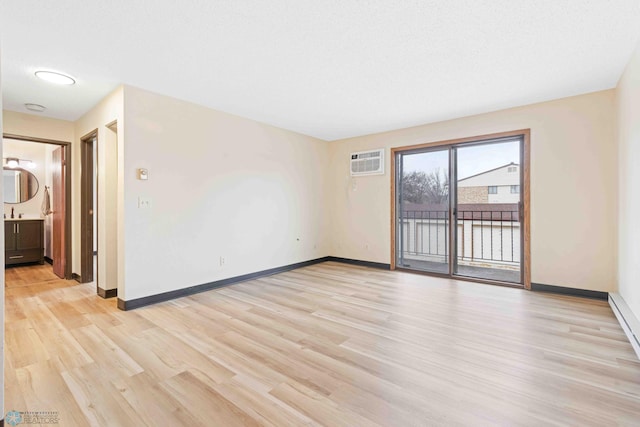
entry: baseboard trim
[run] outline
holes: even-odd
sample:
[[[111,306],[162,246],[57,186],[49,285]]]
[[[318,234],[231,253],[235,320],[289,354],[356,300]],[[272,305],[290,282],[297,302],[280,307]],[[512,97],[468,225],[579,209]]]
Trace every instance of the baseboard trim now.
[[[51,265],[53,265],[53,260],[50,258],[45,256],[44,259],[44,261]]]
[[[329,256],[316,259],[292,264],[242,275],[194,286],[130,300],[123,300],[118,297],[117,304],[118,308],[125,311],[186,296],[187,296],[245,281],[288,271],[307,266],[329,261]]]
[[[97,289],[97,294],[101,297],[106,299],[110,298],[117,297],[117,288],[115,289],[110,289],[106,290],[99,287]]]
[[[78,281],[76,282],[82,283],[81,278],[81,276],[76,273],[72,273],[72,279]]]
[[[607,300],[609,294],[606,292],[572,288],[557,286],[535,283],[531,283],[531,290],[534,291],[554,293],[573,296],[595,299],[603,300]]]
[[[635,316],[628,306],[626,302],[619,293],[610,293],[608,300],[610,306],[622,328],[630,342],[639,360],[640,358],[640,321]]]
[[[326,257],[327,261],[331,261],[343,263],[348,264],[368,267],[386,270],[390,270],[390,264],[381,263],[368,261],[357,260],[353,259],[330,256]]]

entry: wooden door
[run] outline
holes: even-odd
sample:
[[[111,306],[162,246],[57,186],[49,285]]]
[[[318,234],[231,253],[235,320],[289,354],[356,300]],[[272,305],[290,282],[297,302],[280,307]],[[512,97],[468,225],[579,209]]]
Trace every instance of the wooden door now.
[[[53,200],[52,248],[53,264],[53,270],[56,275],[61,278],[65,278],[65,270],[67,259],[65,240],[66,193],[65,190],[66,187],[65,148],[61,147],[52,152],[52,157],[53,167],[51,196]]]

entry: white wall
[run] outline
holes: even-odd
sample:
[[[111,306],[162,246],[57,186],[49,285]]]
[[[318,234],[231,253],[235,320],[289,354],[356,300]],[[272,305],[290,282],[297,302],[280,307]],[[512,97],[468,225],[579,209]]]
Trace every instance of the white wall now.
[[[331,209],[332,255],[336,256],[390,264],[390,203],[389,148],[530,128],[531,132],[531,228],[532,282],[601,291],[613,291],[616,287],[617,223],[617,157],[614,127],[614,90],[609,90],[574,97],[378,134],[330,142],[331,170],[329,181],[333,193]],[[349,178],[349,152],[387,147],[386,175]]]
[[[37,192],[33,198],[25,202],[12,204],[10,203],[4,203],[4,211],[6,218],[10,218],[11,209],[13,206],[16,219],[19,213],[23,213],[25,218],[42,218],[41,212],[41,208],[44,195],[44,187],[47,181],[46,166],[47,144],[4,139],[4,157],[15,157],[21,159],[27,159],[35,162],[36,167],[32,169],[24,168],[35,176],[38,182],[38,188]]]
[[[101,284],[101,288],[106,290],[117,289],[118,285],[118,201],[118,146],[117,125],[106,130],[105,137],[98,146],[99,171],[98,182],[98,207],[103,207],[103,215],[99,219],[98,228],[104,230],[103,239],[98,241],[98,252],[104,254],[104,261],[99,264],[99,276],[104,278]]]
[[[192,104],[127,86],[125,96],[124,154],[124,272],[124,296],[119,288],[119,298],[128,300],[321,257],[329,255],[329,231],[326,218],[330,207],[327,196],[328,152],[327,142]],[[136,180],[136,168],[148,168],[149,181]],[[137,208],[139,197],[151,200],[151,208]],[[220,256],[226,258],[225,266],[220,266]]]
[[[74,135],[74,123],[69,121],[49,118],[33,114],[27,114],[6,110],[2,110],[3,118],[4,132],[8,134],[55,140],[67,142],[73,141]]]
[[[101,289],[109,290],[118,288],[118,224],[117,197],[119,173],[118,169],[117,148],[119,142],[114,131],[107,126],[116,121],[119,133],[123,123],[124,89],[121,86],[75,122],[74,158],[81,159],[81,138],[97,129],[97,145],[96,149],[97,159],[97,179],[93,181],[97,189],[96,197],[97,209],[94,209],[97,228],[96,234],[98,255],[97,260],[97,271],[94,271],[94,278]],[[78,195],[74,199],[74,229],[78,231],[74,237],[73,244],[76,249],[74,262],[79,272],[81,263],[80,254],[81,247],[80,234],[80,206],[81,182],[79,178],[74,181],[73,194]],[[82,173],[80,161],[74,163],[74,175],[80,177]]]
[[[619,293],[624,299],[636,318],[640,320],[640,186],[640,43],[639,43],[618,84],[616,93],[617,109],[617,121],[619,152],[619,173],[618,177],[619,193],[619,207],[618,228],[619,244],[618,277]]]

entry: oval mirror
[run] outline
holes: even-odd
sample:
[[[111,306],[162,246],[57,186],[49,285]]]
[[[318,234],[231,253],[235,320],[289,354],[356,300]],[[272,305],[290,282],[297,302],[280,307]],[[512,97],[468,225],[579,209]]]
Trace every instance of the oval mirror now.
[[[33,198],[38,193],[39,185],[37,178],[30,172],[26,170],[18,168],[9,168],[5,167],[3,171],[4,186],[4,203],[23,203]]]

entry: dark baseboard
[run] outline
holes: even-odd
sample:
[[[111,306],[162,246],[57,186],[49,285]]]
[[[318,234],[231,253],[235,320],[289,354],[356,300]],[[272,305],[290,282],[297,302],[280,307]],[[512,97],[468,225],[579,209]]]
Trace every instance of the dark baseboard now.
[[[45,262],[51,265],[53,265],[53,260],[50,258],[45,256],[44,259]]]
[[[118,298],[117,305],[120,310],[129,310],[190,295],[215,289],[236,283],[267,276],[292,270],[303,267],[328,261],[330,257],[324,257],[316,259],[292,264],[229,278],[176,290],[166,292],[126,301]]]
[[[608,292],[588,290],[549,285],[535,283],[531,283],[531,290],[536,291],[554,293],[573,296],[595,299],[604,300],[608,299]]]
[[[331,261],[343,263],[347,264],[356,265],[379,269],[390,270],[390,264],[381,263],[368,261],[357,260],[353,259],[329,256],[327,261]]]
[[[106,290],[99,287],[97,289],[97,294],[101,297],[106,299],[109,298],[117,297],[117,288],[115,289],[110,289]]]
[[[82,283],[81,278],[81,276],[75,273],[72,273],[72,279],[77,281],[78,282]]]
[[[166,292],[126,301],[118,298],[117,305],[120,310],[129,310],[157,303],[191,295],[226,286],[236,283],[280,273],[323,262],[330,261],[362,266],[379,269],[390,270],[390,265],[388,264],[344,258],[329,256],[292,264],[243,275],[181,289]]]

